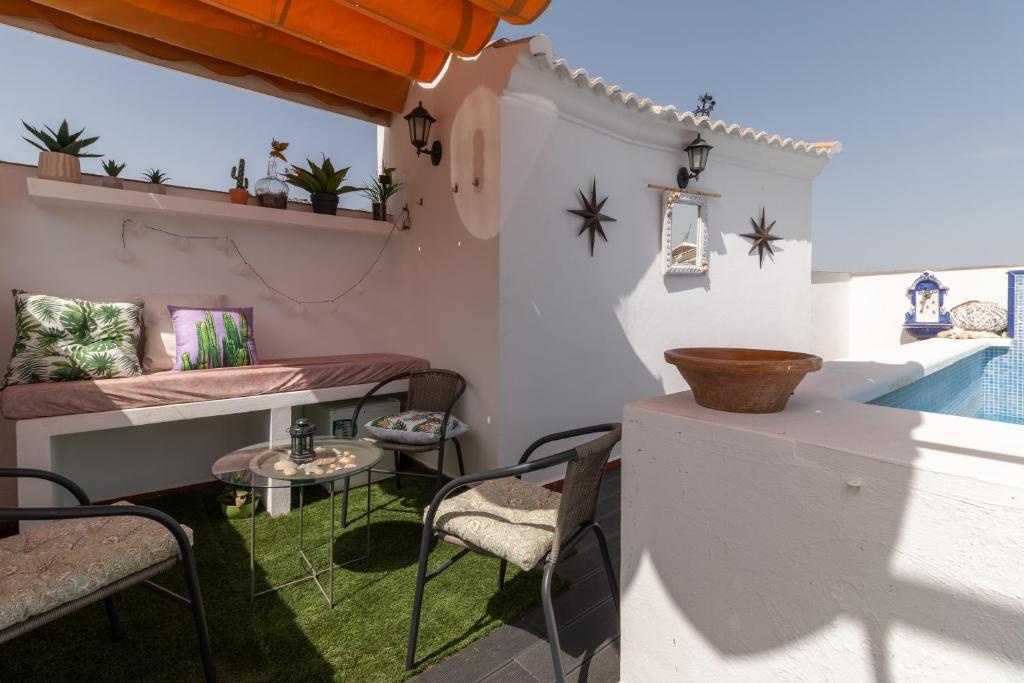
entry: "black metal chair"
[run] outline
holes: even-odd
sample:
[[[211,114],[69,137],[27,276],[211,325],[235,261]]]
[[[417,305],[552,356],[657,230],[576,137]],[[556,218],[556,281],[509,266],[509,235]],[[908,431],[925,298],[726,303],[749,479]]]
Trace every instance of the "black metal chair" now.
[[[542,603],[556,681],[564,681],[559,639],[552,601],[551,586],[557,564],[589,533],[596,535],[616,610],[620,607],[618,585],[604,533],[595,520],[600,487],[611,451],[621,438],[621,425],[615,422],[552,434],[536,441],[525,451],[517,465],[461,477],[448,483],[438,491],[425,513],[405,670],[413,670],[425,584],[471,551],[500,558],[498,588],[503,589],[508,562],[512,562],[527,571],[543,566]],[[522,474],[567,464],[564,483],[560,494],[520,479]],[[530,458],[539,447],[552,442],[597,433],[604,435],[572,448],[529,463]],[[464,548],[432,571],[427,571],[429,554],[436,539]],[[456,496],[448,498],[455,490],[475,485]]]
[[[376,385],[359,400],[352,417],[352,437],[356,439],[360,428],[359,416],[366,402],[385,386],[396,381],[408,379],[408,387],[404,410],[411,410],[444,413],[439,440],[424,444],[410,444],[374,439],[374,443],[384,451],[391,451],[394,456],[394,470],[375,469],[370,473],[394,474],[397,488],[401,489],[401,475],[435,478],[438,490],[444,484],[445,478],[443,472],[445,443],[450,440],[455,448],[460,476],[465,474],[462,447],[457,437],[446,438],[445,432],[455,404],[466,390],[466,381],[458,372],[440,369],[404,372],[387,378]],[[438,450],[436,475],[414,472],[400,472],[400,454],[424,453]],[[349,479],[344,479],[343,490],[342,524],[347,527],[348,519]]]
[[[113,641],[120,641],[124,636],[112,596],[130,586],[141,584],[191,609],[206,681],[211,683],[217,679],[191,543],[185,528],[164,512],[152,508],[124,503],[109,505],[93,505],[82,488],[68,478],[49,471],[20,468],[0,468],[0,477],[43,479],[59,485],[74,495],[80,505],[74,507],[24,508],[0,507],[0,521],[45,521],[52,522],[38,533],[33,530],[0,541],[0,561],[31,563],[34,553],[53,553],[46,545],[36,546],[33,541],[65,535],[82,543],[82,548],[98,548],[90,557],[101,568],[82,581],[87,587],[67,590],[64,581],[60,587],[46,583],[45,578],[34,574],[26,577],[32,584],[17,591],[23,604],[17,605],[0,591],[3,609],[18,610],[18,615],[7,614],[9,623],[0,629],[0,644],[95,602],[103,601]],[[184,597],[152,582],[148,579],[180,562],[184,571],[189,597]],[[163,526],[171,538],[166,538],[150,524],[124,525],[116,530],[81,522],[93,518],[121,518],[126,517],[144,518]],[[98,534],[124,533],[124,542],[87,545],[88,535]],[[129,573],[125,574],[124,566],[134,564]],[[27,595],[31,604],[23,603]]]

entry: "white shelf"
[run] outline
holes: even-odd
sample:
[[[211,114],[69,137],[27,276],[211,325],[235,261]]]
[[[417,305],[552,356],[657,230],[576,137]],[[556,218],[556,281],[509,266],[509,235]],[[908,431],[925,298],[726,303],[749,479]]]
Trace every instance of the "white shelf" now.
[[[151,193],[139,191],[57,181],[28,177],[27,181],[28,193],[33,202],[41,206],[53,206],[83,209],[111,210],[134,215],[143,214],[157,216],[192,217],[236,223],[294,228],[298,227],[385,235],[392,225],[388,222],[342,215],[334,216],[294,210],[282,210],[249,205],[232,204],[225,198],[220,201]]]

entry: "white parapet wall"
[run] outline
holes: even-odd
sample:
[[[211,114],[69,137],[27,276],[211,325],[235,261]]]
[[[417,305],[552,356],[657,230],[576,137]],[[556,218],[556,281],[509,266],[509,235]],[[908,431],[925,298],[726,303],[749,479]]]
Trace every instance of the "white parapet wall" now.
[[[914,342],[914,338],[903,332],[902,325],[910,305],[905,291],[924,270],[935,274],[949,290],[946,301],[947,309],[967,301],[993,301],[1005,306],[1007,302],[1007,270],[1022,268],[1018,264],[954,268],[850,273],[816,271],[812,273],[811,299],[812,317],[811,351],[828,360],[888,348]]]
[[[831,363],[799,389],[783,414],[742,416],[698,407],[688,392],[630,404],[625,409],[622,508],[622,681],[627,682],[682,680],[728,682],[769,681],[929,681],[1024,681],[1024,575],[1019,568],[1024,545],[1024,426],[869,405],[847,399],[869,400],[993,343],[935,340],[892,351],[882,361],[854,360]]]

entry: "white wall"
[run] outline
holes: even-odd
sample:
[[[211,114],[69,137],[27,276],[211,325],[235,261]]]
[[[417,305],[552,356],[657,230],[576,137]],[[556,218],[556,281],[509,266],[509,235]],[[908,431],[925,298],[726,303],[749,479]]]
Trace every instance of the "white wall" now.
[[[476,60],[453,59],[437,88],[413,87],[404,110],[409,111],[420,101],[438,121],[431,136],[442,141],[444,149],[441,165],[434,167],[426,156],[417,157],[409,140],[407,124],[397,115],[391,127],[382,131],[382,154],[388,165],[396,167],[396,179],[407,184],[404,194],[392,206],[393,212],[408,202],[413,228],[404,234],[395,254],[399,296],[393,304],[391,317],[399,326],[395,333],[409,353],[429,359],[434,367],[452,369],[466,377],[468,388],[456,412],[471,428],[460,440],[464,447],[468,473],[496,466],[500,420],[498,356],[499,344],[498,303],[500,171],[499,102],[516,49],[488,49]],[[457,473],[456,462],[450,451],[444,467],[449,474]],[[437,464],[432,454],[424,459],[429,464]]]
[[[207,243],[195,243],[186,251],[176,250],[171,239],[146,230],[132,229],[127,242],[135,260],[127,263],[115,259],[124,215],[113,211],[90,211],[38,206],[28,198],[25,178],[35,174],[34,167],[0,163],[0,322],[0,349],[11,349],[14,334],[11,289],[95,299],[120,299],[149,292],[210,292],[226,294],[230,306],[254,306],[256,344],[263,359],[380,351],[410,352],[408,337],[394,334],[393,308],[396,251],[389,247],[381,266],[364,283],[365,292],[344,298],[334,314],[322,306],[311,306],[305,315],[296,315],[286,301],[262,299],[263,287],[252,277],[241,277],[231,270],[236,261]],[[376,236],[304,229],[297,230],[169,218],[156,221],[158,226],[185,233],[230,234],[246,255],[273,284],[297,297],[309,299],[329,298],[353,282],[373,260],[383,239]],[[203,481],[212,457],[244,438],[236,422],[215,420],[177,429],[207,434],[205,439],[182,440],[179,447],[163,433],[155,439],[140,432],[137,439],[115,438],[127,458],[149,458],[155,484],[148,487],[145,479],[138,479],[138,492]],[[77,443],[71,437],[60,444],[63,459],[77,452],[84,461],[104,445],[94,435]],[[0,423],[0,466],[15,464],[14,424],[3,419]],[[168,193],[228,200],[225,195],[171,187]],[[0,480],[0,506],[14,501],[14,488],[9,480]],[[175,472],[181,458],[194,460],[168,479],[160,470]],[[400,248],[409,233],[398,233],[393,244]]]
[[[745,683],[749,681],[817,681],[917,683],[979,681],[1008,683],[1024,679],[1024,582],[1018,564],[1024,541],[1024,452],[1020,426],[865,405],[798,391],[783,414],[745,415],[700,409],[687,392],[626,406],[623,450],[621,671],[623,683],[681,680]],[[851,364],[837,374],[874,373],[868,364]]]
[[[839,358],[849,355],[866,353],[916,341],[902,330],[905,313],[910,309],[906,290],[923,270],[876,273],[814,273],[813,296],[813,351],[827,359]],[[969,300],[992,301],[1007,306],[1007,271],[1021,266],[975,267],[932,271],[949,290],[946,300],[947,309]]]
[[[695,133],[567,82],[525,57],[514,69],[502,103],[501,364],[502,464],[510,464],[535,437],[553,431],[620,419],[624,402],[684,388],[680,375],[662,359],[666,349],[689,345],[774,347],[807,351],[811,342],[811,185],[825,161],[786,151],[773,150],[702,130],[713,149],[708,168],[694,188],[723,194],[709,202],[710,272],[699,276],[663,276],[660,271],[661,192],[647,188],[648,183],[672,184],[685,155],[681,151]],[[604,225],[609,242],[598,240],[592,258],[585,236],[577,236],[581,220],[566,210],[579,207],[578,189],[588,192],[595,176],[599,198],[609,197],[602,211],[618,220]],[[762,269],[742,234],[751,230],[750,219],[765,208],[781,240],[774,261],[767,260]]]

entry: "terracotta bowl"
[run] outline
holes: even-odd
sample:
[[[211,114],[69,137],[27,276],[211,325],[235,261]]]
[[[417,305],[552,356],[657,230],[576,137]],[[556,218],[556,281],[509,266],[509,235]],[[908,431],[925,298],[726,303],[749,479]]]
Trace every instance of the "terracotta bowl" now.
[[[716,410],[744,413],[770,413],[783,411],[790,396],[808,372],[813,372],[822,368],[822,358],[811,354],[783,351],[735,348],[682,348],[665,351],[665,358],[668,363],[675,365],[690,387],[698,404]]]

